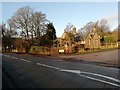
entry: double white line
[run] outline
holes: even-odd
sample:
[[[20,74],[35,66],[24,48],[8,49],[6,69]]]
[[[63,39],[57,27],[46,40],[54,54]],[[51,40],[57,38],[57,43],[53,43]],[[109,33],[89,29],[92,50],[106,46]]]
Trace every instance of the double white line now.
[[[37,63],[38,65],[46,67],[53,69],[54,69],[64,72],[74,73],[86,78],[97,81],[111,85],[115,86],[120,87],[120,85],[115,83],[110,82],[103,80],[92,77],[88,76],[91,75],[96,76],[108,79],[114,81],[118,83],[120,83],[120,80],[115,78],[103,75],[95,73],[86,72],[78,70],[71,70],[63,69],[52,66],[47,65],[45,64]],[[83,74],[88,74],[86,75]]]

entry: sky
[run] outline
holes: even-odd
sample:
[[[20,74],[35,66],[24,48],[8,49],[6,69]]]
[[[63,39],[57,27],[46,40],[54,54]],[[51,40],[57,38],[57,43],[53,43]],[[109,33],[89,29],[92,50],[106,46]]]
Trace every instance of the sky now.
[[[118,22],[118,3],[116,2],[3,2],[2,5],[2,16],[0,16],[3,19],[0,19],[0,23],[3,22],[7,22],[8,19],[11,18],[16,11],[18,9],[25,6],[29,6],[35,10],[35,11],[39,11],[45,14],[46,14],[47,17],[46,18],[52,22],[56,30],[57,37],[61,37],[67,24],[69,23],[73,24],[76,28],[78,30],[83,27],[83,26],[89,22],[93,21],[94,22],[103,18],[105,18],[108,22],[109,26],[110,24],[111,30],[117,28]],[[1,2],[0,5],[1,7]]]

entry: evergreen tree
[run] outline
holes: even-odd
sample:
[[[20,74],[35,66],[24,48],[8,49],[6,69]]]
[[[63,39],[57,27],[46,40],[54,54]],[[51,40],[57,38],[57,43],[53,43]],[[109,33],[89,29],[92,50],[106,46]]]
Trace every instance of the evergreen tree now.
[[[46,35],[48,36],[48,39],[53,40],[57,39],[56,38],[56,31],[53,25],[53,23],[49,23],[48,25],[47,23],[47,31]]]

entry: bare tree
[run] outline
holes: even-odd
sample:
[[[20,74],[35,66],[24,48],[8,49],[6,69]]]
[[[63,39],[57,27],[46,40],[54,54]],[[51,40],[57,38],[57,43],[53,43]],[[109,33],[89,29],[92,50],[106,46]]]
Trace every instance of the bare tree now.
[[[19,34],[18,33],[15,27],[13,26],[15,26],[12,20],[11,19],[7,19],[9,20],[7,21],[9,33],[11,37],[15,37]]]
[[[30,24],[30,18],[33,12],[32,8],[28,7],[30,6],[27,6],[23,7],[17,10],[14,15],[10,18],[8,22],[9,22],[10,29],[15,28],[18,30],[20,30],[21,35],[24,36],[25,40],[29,41],[28,42],[27,46],[28,45],[26,48],[26,52],[28,52],[28,50],[30,47],[29,43],[30,41],[30,29],[31,31]]]
[[[71,32],[73,30],[74,26],[70,23],[68,23],[65,29],[66,32]]]
[[[24,33],[25,39],[29,40],[30,36],[29,38],[30,24],[30,19],[29,19],[31,16],[33,12],[33,11],[29,6],[25,6],[25,7],[18,9],[12,18],[8,20],[11,22],[12,27],[14,27],[23,31],[21,31],[22,33],[23,35]]]
[[[31,28],[30,33],[31,31],[32,44],[33,42],[33,38],[37,39],[36,40],[36,42],[37,46],[40,42],[40,38],[45,34],[46,34],[47,26],[46,26],[48,22],[47,18],[46,20],[46,15],[40,12],[36,12],[32,13],[32,16],[30,18],[31,23],[30,21],[31,27],[30,25]]]
[[[76,37],[77,41],[80,40],[78,41],[83,40],[84,40],[84,39],[89,32],[93,32],[92,31],[93,26],[98,22],[88,22],[85,26],[77,31],[77,36]]]
[[[82,29],[82,33],[87,33],[92,31],[92,26],[96,23],[94,22],[88,22]]]
[[[85,32],[84,33],[83,28],[82,28],[77,31],[77,35],[76,35],[75,39],[77,42],[83,40],[84,40],[84,36]]]
[[[96,32],[101,36],[101,38],[105,36],[108,31],[109,33],[109,28],[110,28],[108,24],[106,19],[102,19],[102,20],[94,22],[89,22],[82,28],[78,30],[77,34],[82,36],[83,37],[84,37],[88,34],[86,33],[92,32],[94,26],[96,28]]]
[[[102,37],[103,37],[107,34],[106,33],[110,32],[110,25],[109,27],[108,23],[106,19],[103,19],[99,21],[96,27],[97,29],[98,34]]]
[[[103,20],[99,21],[99,26],[100,26],[103,31],[104,29],[104,32],[108,32],[110,28],[106,19],[101,19]]]
[[[30,19],[31,21],[31,27],[33,28],[31,28],[33,32],[35,37],[39,37],[45,34],[46,32],[45,33],[46,29],[45,31],[46,27],[46,24],[48,20],[46,19],[46,15],[40,12],[34,12],[31,17]]]

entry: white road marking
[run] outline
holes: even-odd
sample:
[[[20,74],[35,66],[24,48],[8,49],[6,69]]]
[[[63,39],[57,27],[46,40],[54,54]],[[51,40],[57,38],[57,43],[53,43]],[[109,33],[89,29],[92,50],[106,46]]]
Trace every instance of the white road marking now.
[[[61,68],[53,67],[55,66],[50,66],[45,64],[37,63],[38,65],[50,68],[57,69],[57,70]]]
[[[102,77],[105,78],[118,82],[120,82],[120,80],[107,76],[99,74],[87,72],[82,72],[80,73],[86,74],[90,74],[96,76]]]
[[[8,56],[6,55],[4,54],[4,56]]]
[[[19,59],[21,60],[27,62],[31,62],[31,61],[23,59]],[[16,59],[18,59],[17,57],[11,56],[11,58]],[[9,55],[5,55],[3,56],[10,57]]]
[[[37,65],[41,65],[41,63],[37,63]]]
[[[31,61],[23,59],[19,59],[26,62],[31,62]]]
[[[11,57],[11,58],[15,59],[19,59],[16,57]]]
[[[72,70],[60,69],[60,71],[69,72],[79,74],[82,72],[79,70]]]
[[[5,55],[3,56],[10,57],[9,55]]]
[[[78,70],[70,70],[62,69],[59,71],[71,72],[71,73],[82,74],[87,74],[97,76],[109,79],[110,80],[117,81],[115,82],[120,82],[120,80],[118,79],[107,76],[99,74],[87,72],[85,72]]]
[[[120,82],[120,80],[107,76],[95,73],[85,72],[78,70],[72,70],[62,69],[52,66],[44,64],[38,63],[37,62],[38,65],[50,68],[59,70],[60,71],[68,72],[73,73],[79,74],[80,76],[93,80],[105,83],[111,85],[115,86],[120,87],[120,85],[106,81],[99,79],[91,77],[86,75],[81,75],[84,74],[85,74],[97,76],[105,78],[118,82]],[[20,59],[21,60],[27,62],[31,62],[31,61],[24,59]],[[12,57],[10,58],[18,59],[17,57]],[[3,56],[10,57],[9,55],[5,55]]]
[[[41,65],[49,68],[58,69],[59,69],[59,68],[47,65],[43,64]]]
[[[56,67],[50,66],[45,64],[37,63],[38,65],[43,66],[50,68],[56,69],[60,71],[68,72],[77,74],[83,77],[93,80],[105,83],[111,85],[115,86],[120,87],[120,85],[119,85],[115,83],[110,82],[99,79],[85,75],[81,75],[85,73],[89,75],[91,74],[92,75],[101,77],[105,78],[118,82],[120,82],[120,80],[107,76],[99,74],[87,72],[85,72],[78,70],[73,70],[61,69]]]
[[[80,74],[80,76],[93,80],[97,81],[111,85],[115,86],[120,87],[120,85],[106,81],[99,79],[98,79],[88,76]]]
[[[61,62],[65,60],[57,60]]]

